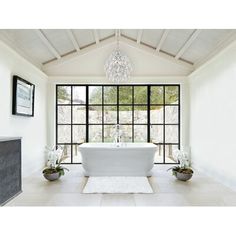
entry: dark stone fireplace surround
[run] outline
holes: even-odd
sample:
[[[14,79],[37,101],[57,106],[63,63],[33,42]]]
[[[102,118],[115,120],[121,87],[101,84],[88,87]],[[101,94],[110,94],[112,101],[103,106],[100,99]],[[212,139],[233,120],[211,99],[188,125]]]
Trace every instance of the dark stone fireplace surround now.
[[[17,137],[0,137],[0,206],[4,205],[6,203],[16,196],[17,195],[22,192],[22,185],[21,162],[21,138]]]

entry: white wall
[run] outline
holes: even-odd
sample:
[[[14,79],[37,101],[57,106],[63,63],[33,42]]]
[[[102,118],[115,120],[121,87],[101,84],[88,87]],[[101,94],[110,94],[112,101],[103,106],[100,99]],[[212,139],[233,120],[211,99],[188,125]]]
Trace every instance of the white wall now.
[[[180,84],[181,86],[181,143],[183,147],[189,147],[188,127],[189,115],[188,111],[189,105],[188,106],[189,98],[187,77],[183,76],[160,76],[132,76],[129,82],[131,84]],[[104,76],[48,76],[49,83],[48,90],[48,126],[49,130],[48,135],[48,141],[50,145],[55,145],[55,96],[56,98],[55,89],[55,84],[67,84],[65,83],[73,84],[110,84],[109,80]]]
[[[194,166],[202,170],[206,173],[227,185],[236,189],[236,133],[236,42],[223,52],[205,66],[191,75],[189,79],[190,87],[190,140],[192,161]]]
[[[13,136],[22,137],[22,156],[23,176],[29,175],[34,171],[42,168],[45,162],[44,149],[47,142],[47,126],[46,121],[47,105],[47,76],[16,53],[0,41],[0,136]],[[12,77],[14,74],[18,75],[32,83],[35,84],[35,113],[34,117],[25,117],[12,115]]]
[[[44,70],[47,75],[52,76],[104,76],[104,64],[107,59],[115,48],[117,44],[113,43],[100,48],[95,49],[83,55],[79,55],[78,57],[72,58],[66,62],[62,62],[55,65],[51,64],[45,65]],[[125,43],[121,42],[120,44],[120,48],[129,58],[132,64],[133,69],[132,76],[185,76],[191,72],[192,70],[188,67],[181,65],[167,59],[133,47]]]

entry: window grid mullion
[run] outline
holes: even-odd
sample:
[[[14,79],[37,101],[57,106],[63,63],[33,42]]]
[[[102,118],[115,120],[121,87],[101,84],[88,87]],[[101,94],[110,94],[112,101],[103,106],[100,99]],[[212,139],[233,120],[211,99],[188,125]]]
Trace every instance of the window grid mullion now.
[[[134,86],[132,86],[132,142],[134,142]]]
[[[148,102],[147,107],[147,142],[150,142],[150,101],[151,95],[150,88],[152,87],[148,86],[147,87],[147,104]]]
[[[102,142],[104,142],[104,86],[102,86]]]
[[[165,138],[165,86],[163,86],[163,163],[166,163],[166,154],[165,149],[166,145],[165,142],[166,141]]]
[[[89,142],[89,125],[102,125],[102,143],[105,139],[104,134],[104,118],[105,106],[116,106],[117,116],[117,123],[120,123],[120,96],[120,86],[130,86],[132,90],[132,104],[121,104],[123,106],[131,106],[132,118],[131,123],[121,123],[123,125],[131,125],[132,129],[132,142],[136,141],[135,140],[134,135],[134,126],[145,125],[147,128],[147,142],[150,142],[151,138],[151,134],[150,125],[163,125],[163,142],[158,144],[163,146],[163,164],[171,164],[166,161],[166,145],[177,145],[180,150],[180,134],[181,129],[180,124],[181,120],[180,107],[180,85],[118,85],[107,85],[116,88],[117,96],[117,100],[116,104],[104,104],[104,86],[98,85],[96,86],[101,86],[102,90],[102,104],[90,104],[96,106],[102,106],[102,124],[97,124],[89,123],[89,87],[97,85],[56,85],[56,139],[56,148],[59,145],[67,145],[71,147],[71,164],[73,164],[73,146],[77,144],[73,139],[73,133],[74,125],[86,125],[86,142]],[[73,104],[73,90],[74,86],[86,86],[86,100],[85,104]],[[134,91],[135,86],[146,86],[147,90],[147,104],[134,104],[134,100],[135,96]],[[147,106],[147,123],[134,123],[134,106]],[[71,110],[71,123],[58,123],[58,110],[59,106],[70,106]],[[70,135],[71,143],[58,143],[58,126],[68,125],[71,127],[70,131]],[[152,86],[163,86],[163,104],[151,104],[151,90]],[[73,107],[75,106],[85,106],[86,110],[86,119],[85,124],[81,123],[74,123],[73,117],[74,115]],[[166,143],[166,125],[178,126],[178,143]],[[178,93],[178,104],[166,104],[166,86],[176,86]],[[58,103],[58,90],[60,86],[65,86],[70,87],[70,104],[62,104]],[[150,116],[151,118],[151,106],[163,106],[163,123],[151,123]],[[166,106],[174,106],[178,107],[178,123],[166,123]],[[107,125],[114,125],[114,123],[107,123]]]
[[[73,101],[73,88],[71,85],[71,163],[73,163],[73,144],[72,146],[73,140],[73,111],[72,107]]]

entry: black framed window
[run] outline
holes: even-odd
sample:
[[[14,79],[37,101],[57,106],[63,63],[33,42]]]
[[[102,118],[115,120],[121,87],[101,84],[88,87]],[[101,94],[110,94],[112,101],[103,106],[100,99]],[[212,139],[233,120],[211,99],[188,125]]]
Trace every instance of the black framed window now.
[[[180,85],[176,84],[168,85],[164,84],[148,85],[73,85],[66,84],[64,85],[56,85],[56,145],[64,148],[64,150],[71,157],[64,163],[73,164],[77,164],[81,162],[81,157],[79,156],[78,147],[82,142],[114,142],[114,135],[115,129],[113,125],[120,124],[122,133],[121,142],[152,142],[158,145],[158,150],[155,157],[155,163],[165,164],[174,163],[172,155],[175,150],[180,148]]]

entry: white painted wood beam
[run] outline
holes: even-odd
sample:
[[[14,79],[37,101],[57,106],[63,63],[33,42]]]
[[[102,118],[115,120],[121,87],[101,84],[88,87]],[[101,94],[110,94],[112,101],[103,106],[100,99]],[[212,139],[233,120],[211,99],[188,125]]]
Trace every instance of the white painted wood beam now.
[[[185,43],[183,46],[176,55],[175,58],[175,59],[179,59],[187,50],[191,45],[197,38],[201,32],[201,30],[200,29],[196,29]]]
[[[140,44],[142,38],[143,30],[139,30],[138,33],[137,39],[137,43]]]
[[[94,44],[86,48],[82,49],[78,52],[72,53],[61,58],[60,59],[49,62],[47,64],[43,65],[43,70],[46,71],[48,67],[49,68],[51,67],[60,65],[76,59],[83,55],[85,55],[89,53],[94,50],[104,47],[110,44],[114,44],[118,41],[116,37],[113,37],[102,41],[98,44]],[[137,49],[149,54],[156,56],[158,56],[171,62],[182,66],[192,71],[194,67],[190,64],[181,60],[177,60],[172,56],[169,55],[162,52],[158,52],[154,49],[149,47],[142,44],[137,44],[137,42],[126,38],[121,36],[119,41],[129,46]]]
[[[136,44],[138,43],[132,40],[121,36],[120,38],[120,42],[127,44],[132,47],[143,51],[147,53],[152,55],[161,57],[171,62],[182,66],[191,70],[191,72],[194,68],[193,65],[184,61],[180,60],[176,60],[174,57],[167,54],[166,53],[157,51],[154,49],[142,44]]]
[[[99,44],[100,40],[99,39],[98,31],[95,29],[94,28],[93,32],[96,43],[97,44]]]
[[[62,56],[60,59],[49,62],[43,65],[42,70],[43,68],[43,72],[44,71],[48,68],[55,66],[61,65],[64,63],[65,63],[69,62],[89,53],[94,50],[102,48],[110,44],[116,43],[116,39],[115,37],[111,37],[111,38],[106,39],[102,41],[98,44],[94,44],[85,48],[81,49],[79,52],[75,52],[67,55],[66,56]]]
[[[80,48],[78,43],[71,29],[68,29],[66,30],[69,37],[71,41],[77,52],[80,51]]]
[[[168,29],[164,30],[164,31],[160,40],[156,48],[156,51],[159,52],[167,37],[170,31],[171,30]]]
[[[58,59],[62,58],[61,57],[60,55],[51,43],[47,38],[43,32],[42,30],[38,29],[35,30],[35,31],[41,40],[53,55]]]

